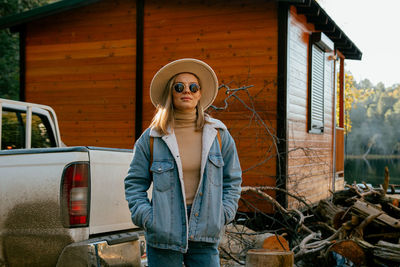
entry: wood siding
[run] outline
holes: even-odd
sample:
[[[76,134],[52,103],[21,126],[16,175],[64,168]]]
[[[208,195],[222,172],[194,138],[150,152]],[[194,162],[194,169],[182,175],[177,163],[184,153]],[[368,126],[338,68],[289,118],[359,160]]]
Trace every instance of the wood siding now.
[[[290,191],[306,197],[309,201],[314,202],[329,196],[329,190],[332,189],[333,165],[333,111],[334,89],[334,64],[332,60],[328,60],[329,53],[325,53],[324,98],[324,134],[312,134],[308,133],[307,124],[309,115],[308,112],[308,103],[309,47],[309,38],[314,28],[312,24],[307,23],[305,16],[296,14],[296,9],[292,7],[289,14],[288,59],[288,112],[287,116],[288,120],[288,145],[289,149],[288,162],[288,188]],[[294,205],[293,199],[289,198],[289,207]]]
[[[193,0],[189,1],[145,1],[144,32],[144,60],[143,129],[148,126],[154,113],[154,109],[149,98],[149,87],[152,77],[160,67],[173,60],[186,57],[196,58],[203,60],[213,67],[219,79],[219,85],[228,84],[231,89],[249,85],[255,86],[245,91],[236,92],[238,99],[231,97],[227,100],[228,106],[227,110],[219,111],[209,108],[208,112],[214,117],[222,120],[228,127],[236,142],[242,168],[244,172],[243,177],[244,181],[243,185],[255,186],[260,185],[275,185],[276,162],[275,153],[275,148],[272,143],[272,138],[262,124],[268,127],[275,134],[276,122],[277,94],[277,14],[275,2],[238,0],[234,1],[208,1]],[[224,101],[228,96],[222,87],[214,104],[219,107],[224,107]],[[257,120],[256,115],[249,108],[255,110],[262,120]],[[264,211],[270,208],[263,205]]]
[[[134,141],[136,48],[136,1],[124,0],[104,0],[100,2],[35,21],[27,25],[26,46],[26,101],[50,105],[54,108],[58,116],[62,140],[68,146],[85,145],[124,148],[132,148]]]

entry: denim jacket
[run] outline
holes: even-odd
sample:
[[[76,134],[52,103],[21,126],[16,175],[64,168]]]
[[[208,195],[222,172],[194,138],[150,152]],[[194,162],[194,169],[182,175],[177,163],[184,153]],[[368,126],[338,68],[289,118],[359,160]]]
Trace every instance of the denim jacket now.
[[[162,135],[153,129],[149,127],[137,141],[134,148],[133,157],[125,182],[125,193],[131,213],[132,220],[134,224],[145,229],[147,244],[153,247],[186,252],[188,247],[188,240],[214,243],[218,243],[223,229],[226,224],[233,220],[237,209],[241,191],[242,174],[234,141],[224,124],[218,120],[206,116],[206,123],[203,129],[202,141],[200,181],[192,205],[190,220],[188,220],[186,205],[182,166],[175,134]],[[150,136],[154,137],[153,150],[153,160],[150,167]],[[150,202],[147,192],[153,181],[152,198]],[[218,129],[220,132],[222,144],[221,149],[217,136]]]

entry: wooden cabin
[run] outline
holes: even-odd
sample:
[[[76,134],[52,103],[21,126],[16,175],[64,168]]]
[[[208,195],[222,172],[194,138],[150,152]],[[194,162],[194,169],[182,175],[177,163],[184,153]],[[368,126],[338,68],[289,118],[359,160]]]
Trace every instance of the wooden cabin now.
[[[97,146],[121,148],[132,148],[136,139],[149,124],[155,110],[149,99],[149,85],[153,76],[160,67],[173,60],[188,57],[204,60],[216,71],[221,87],[217,99],[207,112],[225,123],[236,140],[243,172],[243,186],[275,186],[306,197],[312,202],[328,197],[329,191],[343,188],[344,149],[343,138],[343,79],[345,59],[360,60],[362,53],[315,0],[175,0],[171,1],[151,0],[144,1],[124,0],[71,0],[57,2],[23,13],[0,19],[0,29],[8,28],[20,34],[21,82],[20,100],[50,105],[57,111],[63,142],[69,146]],[[288,207],[297,205],[294,199],[278,191],[266,191]],[[250,209],[260,197],[252,196],[242,203],[243,209]],[[341,113],[336,123],[335,111],[336,103]],[[262,210],[271,211],[271,207],[262,206]]]

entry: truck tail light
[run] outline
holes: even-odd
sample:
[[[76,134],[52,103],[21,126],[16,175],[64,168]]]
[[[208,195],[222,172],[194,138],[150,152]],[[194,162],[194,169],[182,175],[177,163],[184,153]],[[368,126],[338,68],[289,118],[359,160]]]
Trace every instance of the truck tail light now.
[[[90,196],[89,187],[89,164],[84,162],[76,162],[78,163],[73,163],[65,167],[62,178],[61,189],[61,205],[63,224],[67,227],[77,227],[88,226],[89,218],[89,194]]]

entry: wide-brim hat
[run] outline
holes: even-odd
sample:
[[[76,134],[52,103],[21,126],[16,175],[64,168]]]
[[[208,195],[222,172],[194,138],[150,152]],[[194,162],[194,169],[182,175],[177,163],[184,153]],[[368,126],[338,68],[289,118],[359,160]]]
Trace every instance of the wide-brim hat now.
[[[212,104],[216,97],[218,92],[218,82],[216,74],[210,66],[204,62],[200,60],[191,58],[185,58],[173,61],[162,67],[154,76],[151,82],[150,87],[150,97],[153,104],[156,108],[160,104],[164,90],[166,90],[167,85],[170,79],[177,74],[182,73],[191,73],[195,75],[199,80],[201,88],[201,93],[200,106],[205,110]]]

